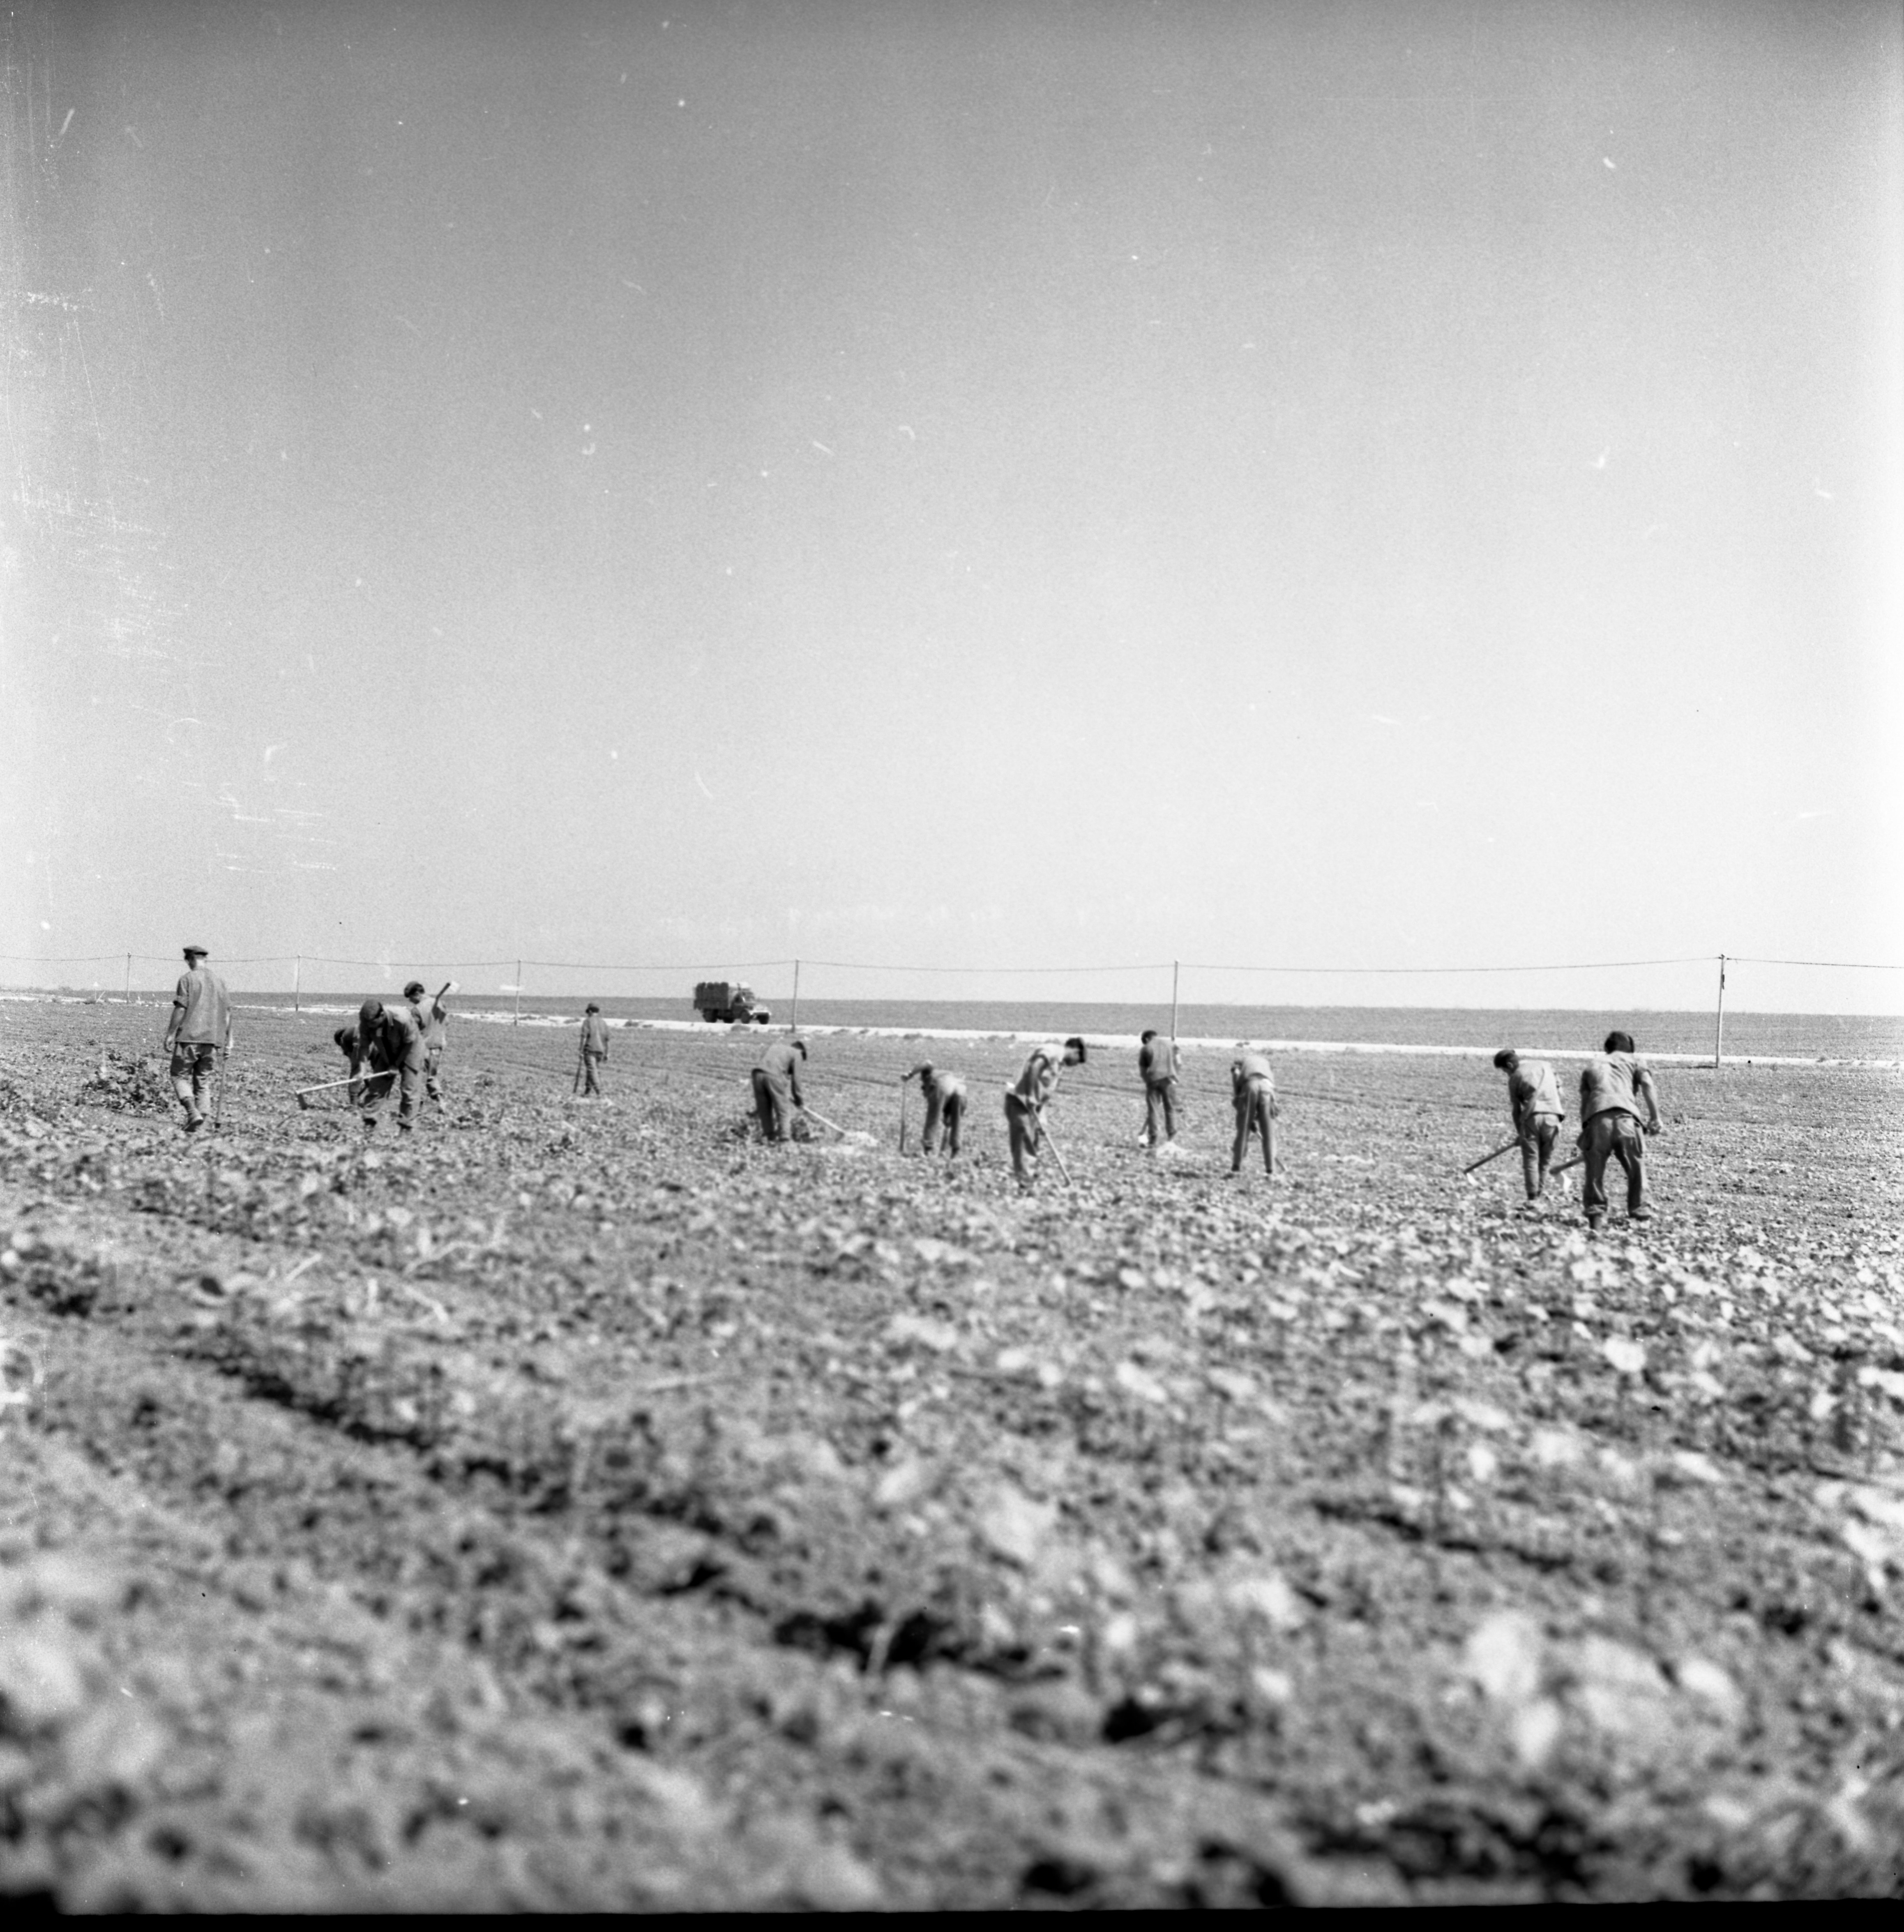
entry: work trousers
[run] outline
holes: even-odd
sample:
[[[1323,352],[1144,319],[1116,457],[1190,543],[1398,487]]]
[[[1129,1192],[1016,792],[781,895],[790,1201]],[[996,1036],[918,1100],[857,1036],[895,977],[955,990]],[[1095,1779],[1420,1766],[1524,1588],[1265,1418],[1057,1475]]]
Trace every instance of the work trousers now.
[[[1146,1126],[1148,1144],[1153,1148],[1158,1144],[1160,1118],[1164,1139],[1174,1139],[1176,1108],[1178,1098],[1177,1083],[1174,1077],[1165,1080],[1146,1082]]]
[[[1239,1172],[1252,1132],[1258,1132],[1261,1138],[1266,1172],[1274,1175],[1274,1120],[1276,1108],[1273,1089],[1259,1077],[1246,1081],[1234,1097],[1236,1129],[1233,1148],[1231,1173]]]
[[[386,1070],[363,1082],[364,1099],[361,1109],[366,1128],[373,1128],[380,1109],[394,1090],[400,1094],[397,1122],[400,1132],[408,1132],[413,1130],[424,1078],[424,1059],[421,1050],[414,1050]]]
[[[789,1138],[793,1118],[794,1104],[789,1083],[783,1078],[770,1074],[765,1069],[756,1068],[752,1071],[751,1082],[755,1110],[763,1138],[769,1142],[784,1142]]]
[[[1604,1179],[1609,1157],[1617,1160],[1626,1174],[1628,1215],[1636,1217],[1644,1214],[1644,1139],[1639,1120],[1621,1110],[1598,1114],[1586,1122],[1582,1136],[1585,1171],[1583,1204],[1589,1222],[1596,1224],[1606,1216],[1608,1204]]]
[[[1526,1196],[1530,1202],[1538,1198],[1544,1186],[1561,1123],[1559,1116],[1545,1113],[1523,1114],[1519,1132]]]
[[[582,1093],[583,1096],[598,1096],[601,1091],[598,1076],[598,1069],[607,1057],[603,1052],[584,1049],[581,1055],[581,1068],[583,1076]]]
[[[443,1104],[442,1092],[439,1076],[443,1051],[439,1047],[426,1049],[424,1066],[424,1089],[429,1099],[435,1102],[441,1110]]]
[[[175,1092],[185,1108],[187,1127],[196,1127],[205,1118],[217,1070],[217,1048],[209,1044],[179,1042],[173,1048],[169,1067]]]
[[[1004,1102],[1012,1161],[1015,1175],[1021,1183],[1028,1183],[1035,1168],[1027,1168],[1027,1160],[1035,1162],[1041,1141],[1041,1121],[1038,1109],[1015,1091],[1007,1090]]]
[[[964,1106],[964,1096],[959,1093],[942,1094],[934,1092],[925,1095],[925,1115],[921,1142],[922,1151],[928,1155],[935,1151],[941,1120],[945,1126],[947,1154],[956,1157],[960,1148],[960,1131]]]

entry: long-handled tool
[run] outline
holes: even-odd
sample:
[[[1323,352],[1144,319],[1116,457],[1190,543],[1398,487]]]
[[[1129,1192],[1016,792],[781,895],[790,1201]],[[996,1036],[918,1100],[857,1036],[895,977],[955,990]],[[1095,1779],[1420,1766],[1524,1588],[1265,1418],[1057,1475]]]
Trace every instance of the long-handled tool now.
[[[1042,1114],[1038,1118],[1041,1138],[1049,1144],[1051,1149],[1068,1186],[1075,1186],[1060,1148],[1042,1120]]]
[[[906,1081],[902,1078],[900,1086],[899,1137],[898,1142],[899,1152],[903,1155],[906,1150],[907,1134],[907,1094]]]
[[[844,1138],[849,1132],[808,1105],[801,1109],[810,1118]]]
[[[1462,1169],[1464,1176],[1474,1172],[1519,1146],[1521,1143],[1519,1137],[1516,1136]]]
[[[222,1124],[222,1106],[224,1096],[226,1064],[229,1052],[227,1047],[219,1049],[217,1058],[213,1104],[212,1120],[214,1127]]]
[[[297,1091],[295,1096],[301,1108],[307,1106],[309,1095],[340,1088],[367,1084],[373,1081],[394,1077],[396,1069],[365,1069],[343,1078],[316,1084]]]

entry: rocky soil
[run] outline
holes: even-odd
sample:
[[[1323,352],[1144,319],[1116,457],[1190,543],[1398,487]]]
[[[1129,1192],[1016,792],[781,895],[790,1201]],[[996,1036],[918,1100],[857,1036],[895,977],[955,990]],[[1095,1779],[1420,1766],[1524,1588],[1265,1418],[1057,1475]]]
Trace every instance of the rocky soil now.
[[[994,1906],[1821,1896],[1895,1893],[1904,1846],[1904,1309],[1897,1072],[1831,1067],[1663,1072],[1668,1132],[1652,1145],[1660,1219],[1585,1239],[1575,1190],[1524,1212],[1512,1156],[1462,1182],[1460,1166],[1506,1134],[1501,1082],[1483,1060],[1287,1058],[1279,1177],[1229,1177],[1222,1062],[1190,1058],[1191,1123],[1171,1157],[1142,1151],[1133,1054],[1093,1054],[1051,1112],[1072,1175],[1012,1190],[996,1096],[1021,1048],[839,1034],[813,1039],[810,1097],[848,1134],[766,1149],[745,1134],[749,1036],[618,1032],[606,1104],[572,1099],[573,1030],[460,1023],[452,1030],[449,1108],[407,1140],[289,1096],[343,1071],[328,1016],[244,1012],[219,1126],[187,1142],[166,1099],[152,1008],[7,1002],[0,1032],[0,1889],[73,1908]],[[968,1153],[955,1166],[898,1154],[899,1074],[925,1054],[968,1073],[977,1096]]]

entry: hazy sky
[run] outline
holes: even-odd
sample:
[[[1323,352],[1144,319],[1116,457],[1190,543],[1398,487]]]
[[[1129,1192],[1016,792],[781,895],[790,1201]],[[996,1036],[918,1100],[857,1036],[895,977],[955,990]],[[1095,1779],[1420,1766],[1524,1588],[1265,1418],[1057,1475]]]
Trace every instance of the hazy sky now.
[[[9,34],[0,952],[314,954],[364,960],[843,961],[979,966],[1185,960],[1364,966],[1642,959],[1726,951],[1804,959],[1903,960],[1904,42],[1896,4],[148,4],[19,8]],[[1604,981],[1237,981],[1235,997],[1594,1000]],[[1744,1004],[1897,1010],[1904,975],[1761,973]],[[1627,997],[1698,1004],[1711,975],[1702,967],[1621,980]],[[835,975],[830,992],[1027,990]]]

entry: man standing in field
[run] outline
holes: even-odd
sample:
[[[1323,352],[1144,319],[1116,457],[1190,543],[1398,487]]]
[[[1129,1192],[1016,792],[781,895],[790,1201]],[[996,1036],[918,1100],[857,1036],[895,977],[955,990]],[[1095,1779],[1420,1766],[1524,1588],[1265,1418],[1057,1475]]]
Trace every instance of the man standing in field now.
[[[796,1112],[804,1112],[805,1102],[799,1079],[799,1068],[808,1056],[803,1039],[776,1040],[765,1049],[752,1072],[751,1083],[755,1112],[764,1141],[783,1143],[789,1138]]]
[[[1236,1124],[1231,1174],[1239,1174],[1252,1132],[1260,1135],[1267,1172],[1273,1178],[1275,1166],[1273,1123],[1278,1112],[1272,1067],[1265,1054],[1243,1044],[1231,1068]]]
[[[353,1080],[365,1065],[384,1070],[365,1083],[362,1114],[366,1132],[374,1130],[379,1110],[394,1087],[400,1090],[398,1131],[406,1133],[413,1130],[424,1070],[423,1036],[417,1012],[407,1004],[388,1005],[374,998],[365,1000],[360,1010],[355,1047],[350,1070]]]
[[[427,990],[422,982],[412,980],[404,987],[404,994],[417,1022],[423,1046],[423,1076],[425,1094],[443,1111],[443,1098],[438,1073],[446,1045],[447,1013],[440,994],[424,1006]]]
[[[1597,1232],[1607,1214],[1605,1174],[1609,1158],[1617,1160],[1626,1174],[1629,1218],[1636,1221],[1651,1219],[1652,1210],[1645,1203],[1643,1135],[1656,1135],[1662,1127],[1653,1076],[1637,1054],[1633,1037],[1618,1030],[1606,1036],[1602,1054],[1588,1061],[1580,1077],[1579,1088],[1582,1125],[1579,1141],[1585,1168],[1583,1202],[1590,1232]],[[1642,1123],[1639,1106],[1642,1096],[1647,1113]]]
[[[1147,1030],[1141,1035],[1139,1070],[1145,1088],[1147,1140],[1152,1151],[1158,1147],[1160,1116],[1164,1141],[1174,1141],[1179,1058],[1176,1041],[1162,1036],[1153,1030]]]
[[[1515,1049],[1505,1048],[1495,1055],[1493,1065],[1508,1076],[1510,1111],[1520,1144],[1527,1199],[1531,1202],[1538,1198],[1543,1188],[1564,1113],[1553,1070],[1545,1060],[1522,1060]]]
[[[922,1152],[929,1156],[935,1151],[941,1120],[945,1126],[947,1157],[955,1158],[959,1152],[961,1126],[967,1101],[966,1083],[961,1076],[936,1070],[930,1063],[923,1063],[902,1076],[902,1084],[918,1078],[925,1102],[925,1118],[921,1138]]]
[[[590,1002],[586,1007],[582,1024],[579,1048],[583,1096],[599,1096],[601,1091],[598,1076],[598,1069],[608,1058],[609,1046],[607,1031],[598,1004]]]
[[[207,1118],[206,1103],[218,1071],[219,1054],[229,1052],[232,1040],[229,993],[221,978],[205,965],[207,950],[196,945],[183,948],[185,970],[178,981],[164,1040],[174,1090],[185,1109],[185,1131],[190,1135],[202,1127]]]
[[[1042,1114],[1045,1106],[1055,1090],[1061,1068],[1085,1064],[1087,1057],[1084,1041],[1075,1036],[1068,1038],[1062,1048],[1054,1046],[1039,1046],[1030,1054],[1016,1082],[1006,1090],[1004,1103],[1014,1174],[1021,1186],[1029,1186],[1033,1174],[1026,1163],[1038,1153],[1042,1135]]]

